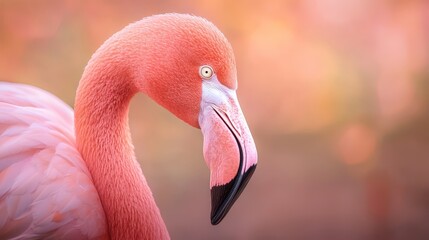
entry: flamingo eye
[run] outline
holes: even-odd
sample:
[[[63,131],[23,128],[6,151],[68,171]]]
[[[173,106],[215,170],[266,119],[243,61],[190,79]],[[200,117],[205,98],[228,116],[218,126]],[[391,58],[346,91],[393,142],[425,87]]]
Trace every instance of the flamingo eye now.
[[[199,71],[200,77],[202,77],[204,79],[210,79],[212,76],[214,72],[212,68],[213,67],[211,67],[207,65],[204,65],[200,67]]]

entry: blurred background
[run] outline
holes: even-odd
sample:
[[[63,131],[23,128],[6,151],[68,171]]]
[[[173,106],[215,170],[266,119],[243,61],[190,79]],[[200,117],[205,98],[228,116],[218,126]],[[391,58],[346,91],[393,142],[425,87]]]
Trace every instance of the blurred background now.
[[[145,96],[140,95],[133,99],[130,113],[131,129],[137,155],[173,239],[294,239],[298,240],[327,239],[429,239],[429,0],[347,0],[230,1],[224,0],[144,1],[0,0],[0,80],[25,83],[48,90],[73,106],[75,91],[82,72],[92,53],[111,35],[129,23],[153,14],[169,12],[191,13],[202,16],[215,23],[232,43],[236,56],[239,81],[238,96],[257,145],[259,156],[258,168],[244,193],[221,224],[217,226],[210,226],[209,173],[202,156],[202,137],[200,132],[177,119]]]

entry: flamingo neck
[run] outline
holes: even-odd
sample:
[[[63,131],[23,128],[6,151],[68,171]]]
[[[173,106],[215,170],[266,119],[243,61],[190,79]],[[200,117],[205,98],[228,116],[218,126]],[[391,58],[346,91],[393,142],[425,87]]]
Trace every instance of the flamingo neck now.
[[[77,147],[86,163],[91,174],[105,212],[111,239],[169,239],[167,230],[138,162],[136,161],[131,140],[128,122],[128,111],[131,98],[137,91],[136,87],[132,84],[125,67],[121,68],[120,64],[110,62],[106,65],[102,57],[94,57],[88,65],[81,80],[76,96],[75,111],[75,122]]]

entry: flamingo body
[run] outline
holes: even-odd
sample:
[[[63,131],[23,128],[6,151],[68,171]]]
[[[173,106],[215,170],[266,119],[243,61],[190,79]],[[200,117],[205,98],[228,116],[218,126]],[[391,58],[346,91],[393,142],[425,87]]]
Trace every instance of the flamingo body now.
[[[69,106],[48,92],[26,85],[0,82],[0,220],[0,239],[97,239],[106,234],[106,226],[105,215],[97,193],[86,165],[76,147],[75,140],[73,111]]]
[[[145,18],[126,27],[111,37],[95,52],[85,69],[77,90],[74,112],[63,102],[43,90],[20,84],[0,83],[0,239],[169,239],[169,234],[135,155],[128,124],[128,111],[131,98],[139,91],[146,94],[182,120],[193,126],[201,129],[204,137],[203,155],[210,170],[210,186],[212,197],[211,223],[219,224],[243,190],[255,169],[257,161],[256,147],[236,97],[237,80],[235,62],[231,45],[216,27],[205,19],[184,14],[162,14]]]

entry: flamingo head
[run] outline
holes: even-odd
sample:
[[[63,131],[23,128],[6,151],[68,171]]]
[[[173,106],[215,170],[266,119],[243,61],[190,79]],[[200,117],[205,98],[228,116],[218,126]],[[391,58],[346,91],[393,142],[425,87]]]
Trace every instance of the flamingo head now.
[[[204,137],[204,146],[203,151],[205,160],[210,170],[210,184],[212,199],[211,221],[213,225],[220,223],[245,187],[256,167],[257,155],[255,144],[239,104],[236,93],[237,85],[237,75],[234,57],[231,45],[224,36],[213,24],[202,18],[180,14],[164,14],[147,18],[134,26],[146,40],[143,44],[138,44],[144,49],[134,49],[134,52],[145,52],[137,57],[141,71],[133,78],[138,80],[137,87],[181,119],[193,126],[201,129]]]

